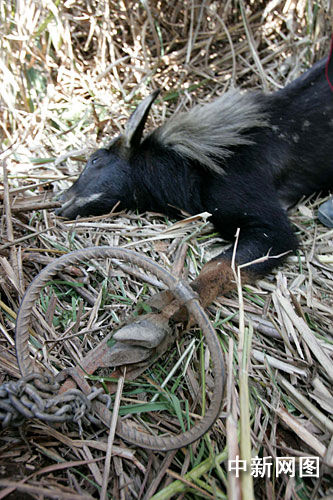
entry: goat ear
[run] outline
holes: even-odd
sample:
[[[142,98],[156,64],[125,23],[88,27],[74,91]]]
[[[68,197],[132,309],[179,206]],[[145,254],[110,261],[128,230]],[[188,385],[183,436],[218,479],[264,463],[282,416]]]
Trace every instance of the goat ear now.
[[[127,123],[124,136],[125,138],[125,145],[128,147],[134,147],[139,145],[141,140],[144,128],[151,106],[157,97],[160,91],[156,90],[142,101],[137,107],[130,117]]]

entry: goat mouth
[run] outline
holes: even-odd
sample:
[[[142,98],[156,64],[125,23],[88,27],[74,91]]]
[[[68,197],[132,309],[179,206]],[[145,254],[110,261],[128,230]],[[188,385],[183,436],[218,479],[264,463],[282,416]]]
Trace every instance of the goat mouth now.
[[[79,215],[97,215],[104,212],[101,212],[99,204],[96,205],[96,202],[103,196],[103,192],[94,193],[89,195],[83,196],[66,192],[64,192],[59,199],[60,203],[63,202],[61,206],[55,212],[57,216],[61,216],[70,219],[75,219]]]
[[[73,195],[69,200],[64,203],[58,208],[54,211],[57,216],[60,216],[68,218],[72,218],[75,214],[75,198]],[[62,202],[64,195],[63,195],[59,198],[59,202]]]

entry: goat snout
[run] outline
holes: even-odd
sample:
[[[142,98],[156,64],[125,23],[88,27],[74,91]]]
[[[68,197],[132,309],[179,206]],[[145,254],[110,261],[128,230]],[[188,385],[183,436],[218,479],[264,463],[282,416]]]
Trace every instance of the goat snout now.
[[[76,202],[76,198],[75,195],[72,195],[68,192],[64,192],[59,198],[58,200],[62,205],[54,211],[57,216],[67,217],[65,218],[71,218],[72,213],[75,209]]]

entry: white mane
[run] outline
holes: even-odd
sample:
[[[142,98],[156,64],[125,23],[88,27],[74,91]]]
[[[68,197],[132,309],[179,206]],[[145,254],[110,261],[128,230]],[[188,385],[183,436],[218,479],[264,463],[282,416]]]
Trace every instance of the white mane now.
[[[258,94],[249,92],[243,94],[235,90],[226,93],[210,103],[195,106],[190,111],[177,114],[172,117],[164,124],[153,132],[153,136],[166,146],[171,147],[180,154],[199,162],[204,166],[219,173],[223,173],[223,163],[231,153],[230,146],[244,145],[252,142],[246,132],[255,127],[260,127],[269,125],[258,101]]]

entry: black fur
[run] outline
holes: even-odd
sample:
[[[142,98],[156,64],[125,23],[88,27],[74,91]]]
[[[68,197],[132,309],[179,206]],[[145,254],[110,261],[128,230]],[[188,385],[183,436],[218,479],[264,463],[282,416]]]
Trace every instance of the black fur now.
[[[93,154],[79,179],[64,195],[63,201],[73,199],[58,210],[58,214],[68,218],[79,216],[107,213],[119,200],[123,208],[160,211],[170,215],[177,215],[177,207],[193,214],[207,211],[212,214],[211,220],[224,238],[233,240],[238,227],[240,231],[236,260],[238,264],[248,262],[268,254],[276,256],[295,249],[297,241],[286,214],[286,207],[296,203],[301,197],[310,195],[316,191],[326,191],[333,188],[333,95],[325,77],[325,61],[320,61],[302,76],[281,90],[269,95],[253,93],[253,101],[266,121],[264,125],[254,121],[254,126],[240,132],[248,143],[231,144],[223,160],[215,159],[221,163],[221,173],[206,167],[161,140],[158,131],[152,133],[140,142],[137,131],[142,132],[145,119],[156,94],[145,106],[137,124],[133,115],[130,129],[133,135],[121,137],[115,140],[108,149],[101,149]],[[250,268],[256,277],[268,273],[281,259],[269,259]],[[78,198],[86,199],[97,192],[101,195],[98,199],[81,204],[76,204]],[[230,260],[232,249],[219,259]],[[238,106],[239,122],[243,117]]]

